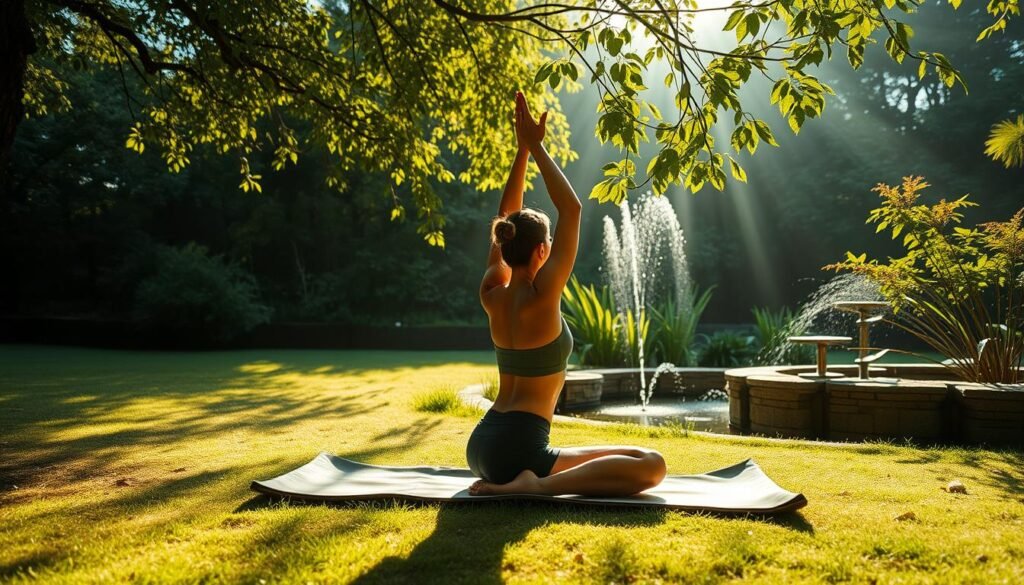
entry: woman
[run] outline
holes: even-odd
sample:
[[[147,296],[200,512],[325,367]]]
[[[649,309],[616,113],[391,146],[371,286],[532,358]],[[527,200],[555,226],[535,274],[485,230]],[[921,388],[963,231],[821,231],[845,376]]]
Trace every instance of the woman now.
[[[480,479],[468,489],[471,495],[518,493],[623,496],[637,493],[660,483],[666,474],[665,460],[654,450],[620,446],[553,449],[548,444],[550,421],[565,378],[566,363],[572,350],[572,336],[560,311],[561,294],[573,268],[578,246],[581,204],[573,189],[544,148],[546,112],[535,122],[521,93],[517,91],[514,120],[518,150],[501,201],[498,216],[492,221],[492,241],[486,270],[480,288],[480,300],[488,315],[500,373],[500,389],[494,404],[474,430],[466,447],[469,466]],[[550,219],[541,211],[522,207],[526,166],[531,154],[536,162],[558,215],[556,240],[550,237]]]

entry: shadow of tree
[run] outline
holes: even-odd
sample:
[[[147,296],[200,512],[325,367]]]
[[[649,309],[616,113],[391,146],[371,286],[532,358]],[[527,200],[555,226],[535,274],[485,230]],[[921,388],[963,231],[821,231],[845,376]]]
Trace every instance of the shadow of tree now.
[[[1003,498],[1017,501],[1024,502],[1024,453],[1013,450],[987,450],[963,448],[950,449],[936,448],[917,452],[911,457],[907,457],[897,460],[898,464],[913,465],[932,465],[936,481],[944,482],[954,479],[939,471],[943,468],[935,465],[946,462],[962,467],[956,479],[961,479],[969,484],[973,483],[990,487],[998,491]]]
[[[362,584],[387,583],[421,583],[427,580],[441,580],[457,582],[501,583],[519,568],[505,557],[509,547],[524,541],[532,531],[555,525],[574,525],[597,529],[653,527],[663,525],[671,515],[692,515],[663,509],[604,506],[585,506],[537,501],[486,501],[435,504],[410,500],[375,500],[364,502],[309,503],[266,496],[261,494],[251,498],[237,507],[235,513],[269,510],[283,501],[292,506],[326,506],[339,509],[357,509],[363,511],[386,511],[397,508],[437,508],[435,527],[428,536],[417,544],[410,554],[386,557],[353,581]],[[598,581],[629,579],[630,571],[639,570],[628,551],[618,550],[627,544],[614,537],[596,551],[592,551],[587,571]],[[701,514],[692,516],[731,520],[738,519],[767,523],[795,531],[813,534],[813,527],[798,513],[767,517],[745,514]]]
[[[16,496],[9,487],[94,477],[120,468],[126,449],[159,451],[189,438],[243,432],[256,436],[271,436],[299,423],[321,418],[335,420],[374,413],[392,405],[383,391],[370,396],[358,390],[380,371],[382,377],[399,379],[400,373],[447,362],[466,364],[466,352],[431,354],[406,352],[249,351],[160,353],[6,346],[0,356],[0,386],[4,387],[0,420],[0,501]],[[417,440],[437,424],[421,419],[406,427],[381,434],[380,440]],[[313,392],[307,391],[310,384],[319,386]]]

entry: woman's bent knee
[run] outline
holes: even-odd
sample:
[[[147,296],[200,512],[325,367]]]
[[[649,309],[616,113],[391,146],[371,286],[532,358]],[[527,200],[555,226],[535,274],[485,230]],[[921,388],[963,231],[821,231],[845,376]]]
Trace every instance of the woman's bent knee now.
[[[658,485],[665,477],[667,473],[667,468],[666,463],[662,455],[656,451],[648,451],[642,459],[644,463],[644,483],[650,484],[645,489]]]

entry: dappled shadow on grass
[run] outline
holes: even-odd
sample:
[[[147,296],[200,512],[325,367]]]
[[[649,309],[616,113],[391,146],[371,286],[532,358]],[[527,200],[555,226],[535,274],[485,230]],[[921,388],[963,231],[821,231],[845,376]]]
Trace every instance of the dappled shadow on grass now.
[[[790,513],[759,517],[755,516],[748,516],[747,519],[759,521],[791,530],[811,535],[815,534],[814,526],[799,512]]]
[[[0,415],[0,502],[12,496],[13,486],[68,483],[124,468],[127,452],[136,459],[180,447],[186,452],[190,439],[206,440],[219,435],[234,437],[243,430],[247,437],[271,436],[315,419],[338,419],[375,413],[391,405],[384,395],[369,396],[359,388],[384,378],[401,379],[395,371],[440,365],[446,357],[454,363],[467,363],[465,353],[430,355],[402,352],[294,352],[152,353],[6,346],[0,354],[0,383],[5,387]],[[403,430],[409,441],[425,435],[433,427],[418,420],[417,424]]]
[[[33,538],[40,543],[58,543],[75,533],[87,538],[105,538],[100,534],[118,532],[121,525],[129,527],[133,537],[151,540],[168,531],[167,519],[183,521],[206,512],[205,507],[215,505],[217,498],[224,498],[226,494],[213,494],[206,496],[203,507],[173,507],[175,500],[185,501],[197,491],[227,476],[244,474],[241,468],[221,467],[193,473],[161,478],[144,482],[134,481],[121,485],[111,478],[100,498],[78,499],[69,498],[58,506],[45,506],[20,515],[19,523],[33,526]],[[6,563],[0,565],[0,578],[34,572],[57,566],[75,558],[77,552],[66,545],[42,549],[30,547],[21,555],[12,555]],[[139,522],[135,514],[150,516],[149,522]],[[16,498],[1,505],[19,503]]]
[[[935,448],[915,451],[912,456],[902,458],[895,462],[904,465],[930,465],[937,474],[935,480],[945,482],[955,479],[960,479],[966,482],[984,485],[997,490],[1004,498],[1024,502],[1024,452],[1013,450],[1001,450],[983,451],[979,449],[961,448]],[[948,477],[942,473],[943,468],[935,466],[944,462],[965,468],[961,477]]]
[[[541,501],[463,501],[440,504],[413,500],[391,499],[322,503],[267,496],[260,493],[240,505],[233,512],[242,513],[264,510],[271,511],[283,504],[289,506],[325,506],[338,509],[385,513],[390,510],[413,508],[437,508],[435,529],[408,554],[386,557],[356,579],[355,583],[419,583],[441,579],[452,582],[500,583],[520,569],[506,555],[509,548],[525,541],[532,531],[550,526],[575,525],[600,531],[609,528],[643,528],[663,526],[672,515],[687,514],[663,509],[607,506],[593,506]],[[596,582],[628,582],[646,570],[638,560],[628,540],[618,533],[609,535],[597,532],[597,550],[591,549],[585,566],[576,567]],[[791,530],[814,534],[811,525],[799,514],[787,514],[770,517],[742,514],[694,514],[711,519],[762,522]],[[729,532],[727,541],[718,544],[736,549],[722,570],[741,572],[756,548],[744,524]],[[579,549],[570,539],[559,538],[560,546],[571,559]],[[548,575],[546,580],[557,580],[557,575]]]
[[[41,572],[45,569],[55,565],[66,557],[67,553],[62,551],[55,547],[49,547],[43,550],[36,550],[22,557],[18,557],[9,562],[0,562],[0,580],[7,580],[20,574],[27,575]]]
[[[550,524],[579,524],[596,527],[640,527],[662,525],[666,514],[664,510],[617,508],[584,508],[544,502],[482,502],[439,504],[434,530],[407,556],[391,556],[383,559],[353,582],[362,584],[383,583],[422,583],[426,579],[440,577],[455,582],[501,583],[505,572],[516,573],[517,567],[504,559],[507,547],[523,541],[530,532]]]

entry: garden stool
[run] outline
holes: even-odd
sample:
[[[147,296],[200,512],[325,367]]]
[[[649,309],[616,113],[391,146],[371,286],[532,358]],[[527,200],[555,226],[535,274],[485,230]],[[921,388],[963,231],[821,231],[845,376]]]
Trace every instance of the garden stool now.
[[[831,373],[827,372],[827,348],[832,345],[846,345],[852,343],[852,338],[845,336],[792,336],[787,338],[788,342],[795,343],[815,344],[817,347],[817,368],[815,373],[804,373],[799,375],[805,377],[816,377],[820,378],[831,377],[842,377],[843,375],[839,373]]]

